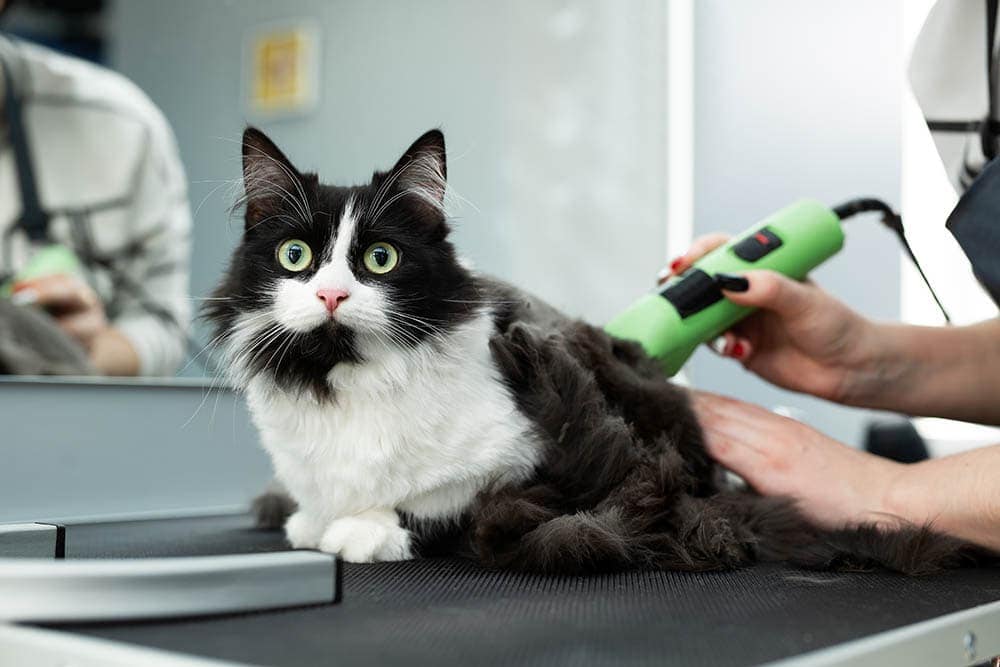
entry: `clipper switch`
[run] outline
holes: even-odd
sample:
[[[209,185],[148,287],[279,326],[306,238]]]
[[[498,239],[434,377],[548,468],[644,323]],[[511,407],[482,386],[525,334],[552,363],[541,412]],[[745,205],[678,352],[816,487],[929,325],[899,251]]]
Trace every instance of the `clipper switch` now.
[[[764,227],[733,246],[733,251],[736,256],[748,262],[754,262],[765,256],[782,245],[782,240],[772,231],[768,227]]]

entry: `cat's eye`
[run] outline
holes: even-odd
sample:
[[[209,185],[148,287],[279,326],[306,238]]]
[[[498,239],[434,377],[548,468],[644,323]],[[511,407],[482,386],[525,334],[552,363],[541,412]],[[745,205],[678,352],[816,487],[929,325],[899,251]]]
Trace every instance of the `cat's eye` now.
[[[305,242],[298,239],[290,239],[285,241],[278,247],[277,254],[277,259],[279,263],[284,269],[294,272],[300,272],[306,269],[311,265],[312,259],[312,252],[309,246]]]
[[[385,274],[392,270],[398,265],[399,259],[399,254],[395,247],[388,243],[384,242],[377,242],[368,247],[364,254],[363,259],[365,267],[371,272],[377,274]]]

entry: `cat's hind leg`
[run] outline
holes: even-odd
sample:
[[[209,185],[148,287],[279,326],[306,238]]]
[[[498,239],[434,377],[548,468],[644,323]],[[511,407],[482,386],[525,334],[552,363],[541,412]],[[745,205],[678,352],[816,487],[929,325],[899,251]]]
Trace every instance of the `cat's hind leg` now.
[[[520,560],[524,536],[545,522],[558,516],[559,512],[549,505],[556,495],[553,490],[542,485],[536,485],[528,488],[508,487],[481,493],[472,513],[473,518],[470,529],[470,546],[477,559],[485,565],[492,567],[510,567]]]
[[[540,525],[524,537],[517,564],[523,569],[546,572],[581,573],[629,569],[643,565],[646,559],[629,526],[617,507],[582,511],[556,517]]]
[[[613,497],[595,507],[566,513],[521,497],[515,491],[502,498],[490,497],[488,511],[478,511],[473,524],[472,544],[475,555],[484,565],[538,572],[573,573],[648,568],[693,571],[728,569],[752,562],[757,537],[710,499],[671,493],[669,489],[654,490],[658,483],[645,487],[641,480],[633,479],[625,483],[633,498]],[[636,477],[654,478],[655,474],[647,468],[636,472]]]
[[[694,497],[684,492],[677,478],[679,471],[658,469],[655,463],[647,461],[639,465],[608,498],[593,507],[571,510],[559,506],[564,497],[549,487],[537,485],[523,489],[510,488],[482,496],[473,517],[471,543],[474,554],[484,565],[537,572],[576,573],[645,568],[697,571],[732,568],[751,561],[755,537],[710,499]]]
[[[541,483],[525,488],[506,488],[482,494],[476,509],[471,529],[471,544],[475,556],[486,566],[538,572],[567,573],[581,573],[624,568],[636,564],[635,541],[616,507],[563,513],[556,506],[562,497],[556,490]]]

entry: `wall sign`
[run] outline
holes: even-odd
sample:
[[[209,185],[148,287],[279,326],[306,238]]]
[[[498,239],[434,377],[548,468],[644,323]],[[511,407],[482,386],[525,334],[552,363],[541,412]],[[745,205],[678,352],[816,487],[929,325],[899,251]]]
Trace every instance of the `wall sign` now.
[[[316,106],[318,96],[319,32],[315,26],[304,24],[271,25],[249,36],[244,54],[247,73],[246,100],[247,111],[251,115],[271,118],[308,112]]]

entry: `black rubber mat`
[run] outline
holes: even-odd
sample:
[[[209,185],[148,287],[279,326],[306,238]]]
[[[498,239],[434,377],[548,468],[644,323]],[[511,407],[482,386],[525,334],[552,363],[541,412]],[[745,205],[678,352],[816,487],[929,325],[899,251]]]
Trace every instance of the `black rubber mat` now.
[[[734,572],[704,573],[637,572],[589,577],[533,576],[483,570],[470,563],[449,559],[428,559],[398,563],[344,566],[342,603],[335,605],[229,617],[161,622],[61,627],[79,633],[204,656],[262,665],[403,665],[444,664],[477,665],[513,664],[564,665],[589,664],[752,665],[787,657],[1000,599],[1000,571],[965,570],[917,580],[887,573],[837,574],[804,572],[778,566],[761,566]],[[203,540],[213,523],[205,518],[193,532],[174,525],[174,553],[191,551],[180,547],[185,534]],[[243,538],[256,532],[230,517],[217,525],[221,533]],[[278,534],[258,533],[240,549],[258,544],[269,550],[282,543]],[[88,536],[101,554],[125,555],[95,534]],[[120,525],[121,533],[133,532],[141,527]],[[155,531],[159,538],[171,531]]]

